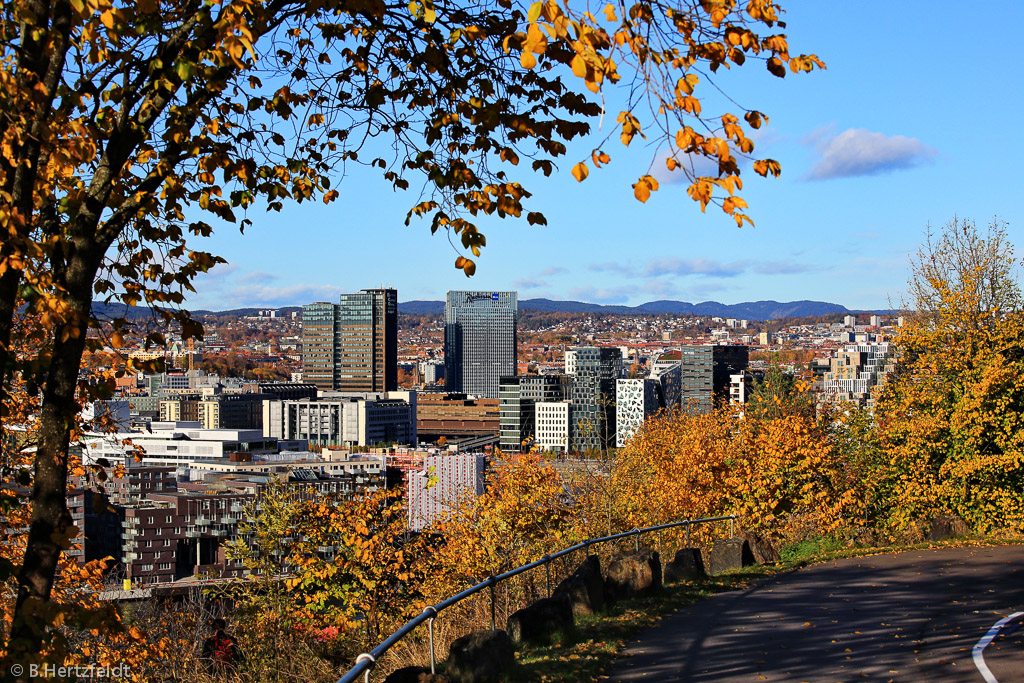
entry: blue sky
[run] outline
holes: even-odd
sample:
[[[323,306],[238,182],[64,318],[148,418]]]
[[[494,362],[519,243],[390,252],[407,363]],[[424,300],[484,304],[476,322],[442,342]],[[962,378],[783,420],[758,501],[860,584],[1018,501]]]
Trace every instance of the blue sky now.
[[[987,225],[995,217],[1008,222],[1011,240],[1024,250],[1019,163],[1024,147],[1018,121],[1024,106],[1018,44],[1011,29],[1024,24],[1024,1],[987,2],[982,10],[952,3],[784,1],[791,53],[815,52],[827,63],[827,70],[777,79],[753,61],[718,81],[742,105],[767,113],[771,124],[759,133],[755,154],[780,160],[783,177],[764,180],[747,169],[743,194],[756,227],[741,228],[713,206],[704,215],[687,196],[685,183],[664,181],[645,205],[634,200],[631,185],[653,162],[664,168],[654,147],[606,145],[613,162],[578,185],[569,170],[595,144],[592,140],[571,149],[569,158],[551,178],[527,172],[522,182],[534,193],[531,208],[545,212],[548,226],[528,226],[525,220],[480,222],[488,241],[472,279],[452,267],[458,252],[441,232],[431,237],[427,222],[403,223],[415,195],[395,192],[372,171],[354,172],[340,185],[341,199],[333,204],[287,205],[281,213],[249,212],[253,224],[244,234],[225,226],[202,245],[230,262],[200,279],[188,306],[207,309],[295,305],[337,298],[338,293],[383,285],[398,288],[399,300],[442,299],[448,289],[518,289],[520,299],[540,297],[633,305],[662,298],[687,301],[826,300],[854,308],[879,309],[898,299],[907,277],[909,254],[915,250],[928,223],[937,228],[956,215]]]

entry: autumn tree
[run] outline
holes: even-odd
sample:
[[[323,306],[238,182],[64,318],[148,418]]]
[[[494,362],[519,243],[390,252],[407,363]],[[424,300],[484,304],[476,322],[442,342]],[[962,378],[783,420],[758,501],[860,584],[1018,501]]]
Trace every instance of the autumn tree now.
[[[766,120],[758,110],[705,113],[699,94],[712,91],[715,71],[760,60],[775,77],[822,66],[814,56],[792,56],[772,1],[609,4],[599,16],[550,0],[521,9],[506,0],[473,5],[425,0],[391,6],[377,0],[245,0],[114,3],[110,0],[24,0],[0,8],[0,141],[0,364],[3,392],[18,374],[41,390],[38,452],[32,464],[31,522],[23,561],[13,568],[20,588],[9,643],[12,651],[36,651],[48,632],[39,607],[49,600],[64,541],[74,534],[65,500],[69,445],[81,396],[106,385],[79,386],[79,364],[86,349],[122,346],[127,320],[114,320],[107,339],[88,339],[94,297],[151,305],[188,338],[202,331],[180,307],[194,277],[221,261],[190,242],[212,232],[212,219],[247,226],[237,214],[259,206],[279,211],[286,201],[335,200],[335,184],[351,165],[375,167],[395,190],[419,188],[408,216],[428,219],[431,232],[448,230],[474,258],[486,242],[475,216],[525,217],[530,224],[546,223],[541,213],[524,208],[530,192],[506,173],[526,159],[534,171],[550,174],[569,141],[590,131],[589,121],[606,113],[590,96],[619,83],[625,108],[608,114],[623,145],[656,133],[664,136],[667,166],[690,178],[689,194],[703,209],[715,202],[741,226],[745,219],[739,159],[752,155],[754,145],[745,132]],[[44,322],[51,345],[47,355],[26,366],[16,362],[9,350],[16,318],[24,309]],[[611,158],[602,140],[572,171],[579,180]],[[645,202],[658,183],[647,173],[634,184],[636,198]],[[698,177],[692,162],[702,156],[714,162],[718,173]],[[774,159],[753,159],[754,172],[779,175]],[[455,265],[471,276],[477,263],[460,254]],[[161,332],[151,332],[147,343],[163,344]]]
[[[895,341],[902,358],[880,398],[877,413],[880,446],[887,456],[884,484],[892,496],[879,511],[880,522],[898,534],[939,514],[956,513],[981,530],[1004,525],[1019,527],[1024,520],[1024,509],[1019,494],[1024,481],[1024,393],[1020,378],[1024,368],[1024,318],[1015,255],[1004,224],[995,222],[984,231],[968,220],[954,219],[937,235],[928,233],[925,245],[914,260],[909,286],[910,309]]]
[[[799,413],[813,416],[815,408],[814,398],[810,392],[811,385],[805,377],[799,377],[784,371],[776,354],[771,358],[768,370],[764,374],[763,378],[753,386],[746,407],[748,414],[755,416],[779,416]]]
[[[373,646],[385,631],[395,628],[422,608],[419,592],[426,563],[426,537],[410,537],[398,494],[387,491],[362,492],[347,496],[317,492],[300,484],[274,481],[262,489],[240,523],[238,536],[227,545],[227,560],[245,569],[246,575],[218,591],[231,601],[246,672],[261,679],[279,680],[308,673],[303,667],[322,670],[326,665],[311,648],[318,644],[337,660]]]

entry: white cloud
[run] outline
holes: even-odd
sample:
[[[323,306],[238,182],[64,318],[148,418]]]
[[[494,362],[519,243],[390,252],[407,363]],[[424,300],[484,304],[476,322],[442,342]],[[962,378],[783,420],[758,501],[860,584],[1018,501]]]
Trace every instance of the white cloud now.
[[[547,286],[547,282],[542,280],[531,278],[519,278],[514,281],[513,284],[517,289],[536,289]]]
[[[807,173],[807,179],[816,180],[873,175],[911,168],[929,162],[936,156],[937,152],[916,139],[899,135],[889,136],[864,129],[849,129],[833,136],[821,131],[814,132],[804,141],[818,148],[820,158]]]
[[[635,292],[635,288],[630,286],[624,286],[605,288],[598,288],[588,285],[588,286],[573,288],[568,291],[569,299],[600,303],[624,303],[628,301],[631,295]]]
[[[644,270],[644,276],[658,276],[670,274],[677,275],[701,275],[711,277],[732,277],[742,274],[745,270],[747,265],[746,261],[724,263],[703,258],[689,259],[666,258],[650,260]]]
[[[545,269],[540,272],[539,276],[543,277],[547,277],[555,275],[562,274],[568,272],[568,268],[553,266]]]
[[[614,262],[603,262],[605,263],[590,264],[587,269],[596,272],[610,272],[622,274],[628,277],[632,277],[636,275],[634,269],[630,266]]]
[[[269,282],[278,279],[278,276],[274,274],[261,271],[254,271],[237,278],[237,281],[241,283],[250,283],[257,284]]]
[[[668,279],[654,279],[647,282],[643,285],[642,289],[645,293],[661,297],[668,297],[678,295],[678,289],[674,283]]]
[[[278,287],[266,286],[241,286],[233,288],[224,295],[225,308],[233,307],[302,305],[318,301],[336,301],[341,293],[341,288],[332,285],[296,284]]]

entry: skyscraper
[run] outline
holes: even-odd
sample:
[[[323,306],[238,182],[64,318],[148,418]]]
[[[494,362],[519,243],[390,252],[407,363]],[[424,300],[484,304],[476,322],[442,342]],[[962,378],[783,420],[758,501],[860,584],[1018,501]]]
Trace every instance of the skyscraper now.
[[[359,293],[341,295],[339,304],[316,303],[303,306],[303,376],[305,381],[315,384],[319,389],[356,392],[377,391],[393,391],[397,389],[397,291],[393,289],[366,289]]]
[[[622,355],[619,347],[603,347],[590,346],[575,348],[575,374],[572,378],[570,416],[570,443],[572,450],[579,452],[590,450],[603,450],[614,446],[616,435],[616,383],[622,374]]]
[[[484,398],[499,398],[499,378],[517,375],[517,292],[448,291],[445,312],[445,385],[448,391],[462,392]]]

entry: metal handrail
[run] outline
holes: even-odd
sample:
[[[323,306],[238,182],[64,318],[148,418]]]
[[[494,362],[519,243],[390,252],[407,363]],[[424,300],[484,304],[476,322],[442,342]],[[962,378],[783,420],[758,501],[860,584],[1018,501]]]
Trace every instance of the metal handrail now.
[[[433,622],[440,612],[489,587],[491,595],[491,629],[495,631],[495,600],[494,587],[500,582],[542,565],[548,566],[551,561],[592,545],[634,536],[636,550],[639,550],[639,535],[687,525],[687,536],[691,525],[729,520],[730,524],[730,538],[735,536],[734,521],[738,515],[729,515],[718,517],[679,521],[650,527],[640,528],[600,538],[587,540],[496,576],[492,575],[483,581],[432,606],[426,607],[422,613],[405,624],[368,653],[358,655],[355,664],[337,683],[355,683],[360,674],[364,674],[364,682],[368,683],[370,673],[379,658],[415,628],[427,621],[430,653],[431,673],[435,672],[433,633]],[[551,590],[549,569],[547,578],[549,598]]]

